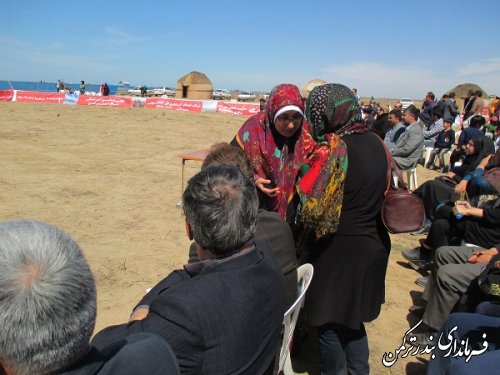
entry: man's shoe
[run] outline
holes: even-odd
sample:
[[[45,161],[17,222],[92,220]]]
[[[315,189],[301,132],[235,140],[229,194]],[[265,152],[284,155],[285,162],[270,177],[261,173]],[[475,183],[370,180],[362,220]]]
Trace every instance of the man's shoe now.
[[[415,283],[420,286],[425,288],[427,286],[428,282],[428,277],[430,276],[423,276],[417,279],[416,279]]]
[[[416,305],[412,305],[408,310],[410,313],[419,318],[422,319],[424,313],[426,308],[426,306]]]
[[[403,249],[401,252],[402,255],[405,259],[410,261],[415,260],[420,260],[421,258],[421,254],[420,247],[416,247],[412,249]]]
[[[411,262],[412,261],[424,261],[430,263],[432,259],[432,250],[422,250],[422,247],[416,247],[412,249],[403,249],[401,252],[402,256],[407,260]]]
[[[409,264],[414,270],[419,271],[430,271],[430,270],[432,266],[432,262],[430,260],[418,259],[414,259],[416,260],[411,260],[410,259]]]

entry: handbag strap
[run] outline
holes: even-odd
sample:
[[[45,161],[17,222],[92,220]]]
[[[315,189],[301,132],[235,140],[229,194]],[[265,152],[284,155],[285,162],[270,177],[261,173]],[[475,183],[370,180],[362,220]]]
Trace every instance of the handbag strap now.
[[[407,191],[407,187],[404,181],[400,170],[385,143],[380,137],[376,136],[376,137],[381,143],[386,155],[387,166],[386,189],[384,193],[385,197],[391,187],[391,180],[394,172],[398,178],[398,186],[403,190]]]

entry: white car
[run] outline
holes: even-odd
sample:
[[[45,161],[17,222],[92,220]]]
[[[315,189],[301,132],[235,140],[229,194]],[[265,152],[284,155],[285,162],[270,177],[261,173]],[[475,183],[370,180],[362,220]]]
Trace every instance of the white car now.
[[[402,98],[401,97],[400,102],[402,106],[403,111],[404,110],[410,106],[410,105],[414,105],[414,103],[412,99],[410,98]]]
[[[141,96],[141,86],[138,86],[128,90],[128,94],[134,96]],[[147,88],[146,92],[146,96],[154,96],[154,90],[152,89]]]
[[[155,96],[164,96],[162,95],[171,96],[175,96],[175,89],[167,87],[163,86],[165,87],[154,88],[153,91]]]
[[[228,100],[232,99],[231,93],[227,90],[223,89],[217,89],[213,91],[213,99],[216,100]]]
[[[246,91],[242,91],[237,97],[237,100],[240,101],[253,101],[256,99],[256,95]]]

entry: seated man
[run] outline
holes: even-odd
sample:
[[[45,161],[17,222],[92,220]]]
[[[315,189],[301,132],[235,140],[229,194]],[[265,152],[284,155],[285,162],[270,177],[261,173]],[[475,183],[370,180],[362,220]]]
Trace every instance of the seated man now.
[[[255,241],[262,241],[267,243],[275,256],[285,278],[287,297],[287,309],[294,303],[297,297],[297,260],[294,240],[292,232],[289,225],[280,215],[275,212],[259,209],[257,216],[257,223],[255,237]],[[235,147],[225,143],[219,143],[212,146],[202,165],[202,169],[212,165],[222,165],[220,164],[232,165],[240,169],[249,180],[253,180],[254,176],[252,164],[244,151],[239,147]],[[193,242],[189,251],[189,263],[199,261],[195,242]]]
[[[169,346],[161,337],[151,334],[143,334],[132,336],[122,341],[117,341],[99,351],[88,344],[95,326],[96,312],[96,292],[94,279],[87,263],[78,245],[62,230],[44,223],[32,221],[11,221],[0,223],[0,373],[9,375],[34,374],[174,374],[179,374],[177,363]]]
[[[401,121],[402,117],[402,112],[398,109],[394,109],[389,112],[388,118],[389,124],[390,122],[391,128],[387,132],[384,137],[384,141],[389,150],[392,150],[394,147],[401,134],[405,131],[405,127]]]
[[[183,195],[183,207],[188,238],[195,241],[200,261],[173,272],[151,290],[144,298],[134,312],[129,323],[109,328],[97,334],[92,342],[98,348],[107,342],[139,332],[153,332],[163,336],[171,345],[178,359],[182,374],[220,375],[237,373],[250,375],[261,374],[270,366],[279,345],[282,320],[285,309],[285,282],[278,265],[263,244],[254,242],[258,205],[257,193],[253,182],[245,177],[238,168],[226,165],[208,166],[190,179]]]
[[[390,150],[394,160],[400,169],[404,170],[409,169],[415,166],[421,155],[424,142],[423,130],[417,122],[420,111],[415,106],[411,105],[404,110],[402,118],[407,127],[404,133],[399,138],[393,148]]]
[[[432,122],[423,129],[424,141],[424,147],[433,147],[436,140],[438,134],[444,129],[442,115],[442,111],[439,107],[435,107],[431,110]]]

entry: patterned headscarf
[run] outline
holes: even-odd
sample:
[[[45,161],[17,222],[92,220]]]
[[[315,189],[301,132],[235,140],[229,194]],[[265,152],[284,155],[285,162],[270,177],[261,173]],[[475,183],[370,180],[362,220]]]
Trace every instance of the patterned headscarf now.
[[[289,106],[294,106],[304,113],[304,104],[297,86],[290,84],[283,84],[276,86],[272,91],[268,103],[267,109],[251,117],[245,122],[236,135],[236,140],[250,158],[254,170],[255,178],[261,177],[271,180],[281,189],[276,197],[269,197],[259,191],[259,195],[261,202],[265,208],[275,211],[286,219],[286,209],[293,196],[297,174],[303,162],[304,150],[313,148],[310,145],[312,141],[309,131],[307,120],[303,120],[302,125],[292,137],[288,138],[279,135],[274,129],[274,117],[280,109]]]
[[[302,223],[306,229],[314,231],[317,239],[323,238],[336,232],[342,208],[345,178],[348,166],[347,147],[341,136],[346,134],[363,133],[369,129],[362,123],[361,110],[355,96],[348,87],[338,84],[326,84],[314,88],[310,94],[307,105],[306,116],[310,124],[313,139],[316,143],[316,148],[307,158],[301,170],[302,176],[297,186],[301,204],[300,217]]]

